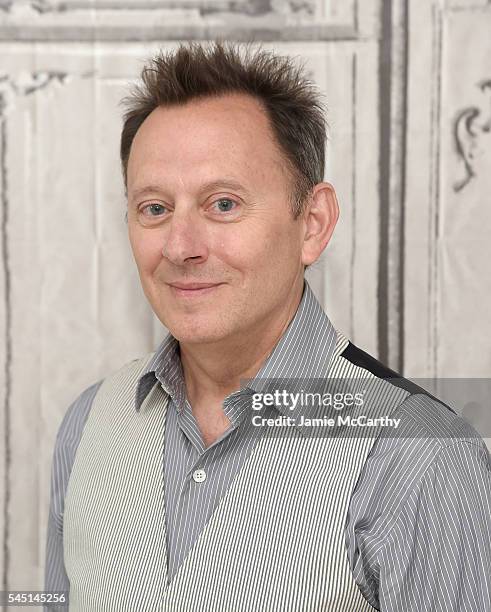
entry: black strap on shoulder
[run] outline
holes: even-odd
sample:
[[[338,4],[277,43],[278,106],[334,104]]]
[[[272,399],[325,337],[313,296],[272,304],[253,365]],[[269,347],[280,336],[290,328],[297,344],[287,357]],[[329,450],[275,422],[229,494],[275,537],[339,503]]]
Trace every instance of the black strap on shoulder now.
[[[440,403],[444,403],[424,389],[386,366],[372,356],[350,342],[340,355],[355,365],[366,369],[379,378],[386,379],[392,384],[406,390],[411,394],[422,394],[426,395]]]

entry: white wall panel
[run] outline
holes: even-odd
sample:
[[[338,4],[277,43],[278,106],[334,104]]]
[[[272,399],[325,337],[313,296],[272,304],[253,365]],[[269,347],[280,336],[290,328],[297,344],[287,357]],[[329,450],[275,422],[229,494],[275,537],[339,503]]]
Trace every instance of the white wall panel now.
[[[489,237],[491,223],[491,89],[491,5],[488,11],[481,13],[450,13],[444,21],[441,114],[441,196],[439,210],[438,308],[437,327],[439,337],[449,339],[439,345],[437,367],[441,376],[489,376],[491,372],[491,341],[489,335],[489,310],[486,305],[491,299],[491,243]],[[454,333],[466,347],[464,360],[450,340]]]
[[[491,5],[487,11],[441,12],[436,5],[423,11],[421,2],[414,2],[413,17],[421,28],[427,28],[426,45],[419,45],[411,55],[409,107],[406,227],[406,296],[405,319],[408,332],[406,339],[406,364],[411,375],[449,377],[488,376],[491,371],[491,344],[489,336],[489,317],[484,306],[491,296],[491,280],[487,269],[490,255],[488,238],[491,219],[488,206],[490,154],[491,86],[486,86],[491,77],[489,34],[491,26]],[[459,344],[466,347],[463,355],[457,348]]]

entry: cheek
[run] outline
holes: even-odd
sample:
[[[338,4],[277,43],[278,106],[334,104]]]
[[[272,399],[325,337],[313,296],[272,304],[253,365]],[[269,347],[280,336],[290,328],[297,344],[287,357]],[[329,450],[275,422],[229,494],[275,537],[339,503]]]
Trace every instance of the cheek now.
[[[152,272],[158,265],[162,258],[161,247],[163,243],[156,232],[143,231],[137,229],[129,232],[130,242],[136,263],[140,271],[147,273]]]
[[[258,232],[250,235],[242,230],[224,238],[222,237],[215,242],[215,246],[214,253],[218,258],[229,266],[240,270],[244,272],[255,271],[267,266],[274,254],[273,241],[267,236]]]
[[[215,238],[213,251],[215,255],[229,266],[258,276],[271,275],[271,271],[292,265],[292,261],[299,257],[297,252],[299,239],[297,230],[279,220],[275,222],[254,224],[254,227],[238,226],[237,231],[231,233],[224,238],[223,234]]]

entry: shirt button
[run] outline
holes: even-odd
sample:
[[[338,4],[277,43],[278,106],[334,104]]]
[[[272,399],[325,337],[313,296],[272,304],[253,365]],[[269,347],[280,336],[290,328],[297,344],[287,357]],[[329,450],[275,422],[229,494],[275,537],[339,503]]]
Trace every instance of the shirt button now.
[[[193,478],[195,482],[203,482],[206,478],[206,474],[204,470],[202,469],[198,469],[193,472]]]

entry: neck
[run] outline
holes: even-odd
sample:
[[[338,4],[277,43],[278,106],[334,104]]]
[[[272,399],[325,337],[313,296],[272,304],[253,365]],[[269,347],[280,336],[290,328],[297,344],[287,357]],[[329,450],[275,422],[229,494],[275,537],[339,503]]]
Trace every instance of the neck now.
[[[266,320],[262,321],[251,334],[241,334],[239,338],[230,338],[213,344],[199,345],[180,343],[180,354],[188,398],[191,404],[199,398],[201,402],[206,401],[222,403],[224,398],[240,388],[240,379],[251,378],[256,375],[279,341],[296,313],[302,296],[303,283],[292,294],[292,298],[280,313],[276,312]]]

